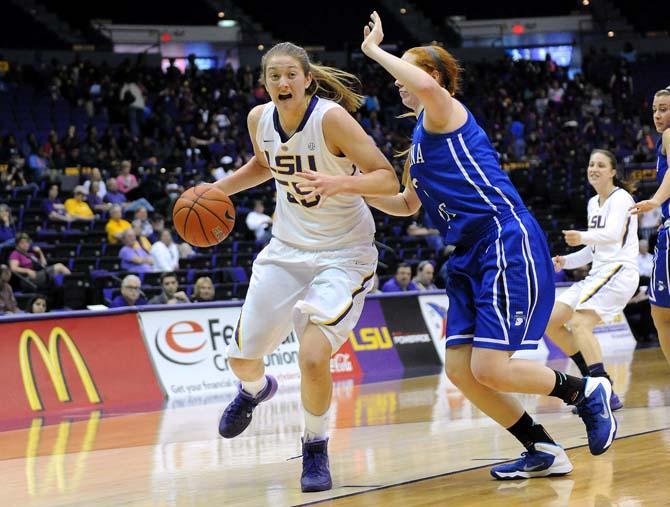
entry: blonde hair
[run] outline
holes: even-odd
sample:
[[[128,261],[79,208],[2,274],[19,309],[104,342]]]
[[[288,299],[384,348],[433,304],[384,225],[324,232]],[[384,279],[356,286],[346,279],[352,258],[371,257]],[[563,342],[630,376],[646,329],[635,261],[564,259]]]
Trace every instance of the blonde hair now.
[[[659,96],[670,96],[670,86],[669,86],[665,88],[657,91],[654,95],[654,99],[655,98]]]
[[[193,289],[192,298],[199,298],[200,296],[200,292],[202,285],[203,285],[208,282],[213,286],[213,283],[210,277],[204,276],[199,278],[198,278],[195,283]]]
[[[268,52],[263,55],[261,62],[261,72],[260,83],[266,85],[265,75],[268,59],[278,55],[285,55],[297,59],[305,75],[311,72],[313,80],[306,90],[306,95],[310,96],[314,95],[334,101],[350,112],[354,112],[362,105],[364,96],[357,92],[361,85],[360,80],[354,75],[339,69],[312,63],[305,49],[290,42],[285,42],[274,45]]]

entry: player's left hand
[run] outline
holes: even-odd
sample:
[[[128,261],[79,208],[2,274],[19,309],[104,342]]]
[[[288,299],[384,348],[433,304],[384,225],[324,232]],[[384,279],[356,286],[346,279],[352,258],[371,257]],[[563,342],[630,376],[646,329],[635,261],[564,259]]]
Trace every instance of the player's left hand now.
[[[383,39],[383,33],[381,19],[377,12],[375,10],[370,16],[371,21],[364,27],[364,39],[361,45],[361,49],[366,55],[371,56],[367,53],[372,49],[380,45]]]
[[[569,246],[577,246],[582,244],[581,232],[574,230],[563,230],[564,238],[566,242]]]
[[[629,209],[631,215],[635,215],[640,213],[644,213],[652,210],[660,206],[661,204],[660,202],[654,199],[650,199],[648,200],[644,200],[637,203]]]
[[[342,177],[323,174],[315,171],[307,170],[308,171],[296,172],[295,176],[307,181],[301,182],[296,184],[297,188],[302,192],[311,192],[303,197],[306,201],[310,201],[319,197],[321,198],[317,207],[321,207],[327,198],[342,192],[344,188]]]

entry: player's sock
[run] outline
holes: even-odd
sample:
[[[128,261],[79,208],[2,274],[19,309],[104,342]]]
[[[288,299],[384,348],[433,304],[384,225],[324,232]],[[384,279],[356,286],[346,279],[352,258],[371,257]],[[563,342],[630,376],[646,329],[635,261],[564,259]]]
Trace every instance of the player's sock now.
[[[510,427],[506,429],[517,439],[518,439],[523,446],[530,451],[534,450],[534,443],[542,442],[556,445],[554,441],[548,434],[541,424],[536,423],[530,415],[526,412],[524,412],[520,419]]]
[[[585,379],[576,377],[554,370],[556,377],[555,385],[549,396],[557,397],[561,399],[566,403],[570,405],[575,405],[581,401],[584,397],[584,393]]]
[[[579,369],[580,373],[584,376],[590,376],[590,371],[581,352],[579,351],[571,356],[570,356]]]
[[[595,363],[588,366],[588,371],[589,371],[588,375],[594,377],[604,377],[609,380],[612,385],[613,383],[606,371],[603,363]]]
[[[305,424],[304,437],[304,441],[307,442],[314,440],[322,440],[326,438],[326,436],[328,425],[328,411],[321,415],[314,415],[303,408]]]
[[[264,374],[262,377],[255,381],[241,381],[242,388],[249,394],[255,397],[259,393],[264,389],[267,384],[267,380]]]

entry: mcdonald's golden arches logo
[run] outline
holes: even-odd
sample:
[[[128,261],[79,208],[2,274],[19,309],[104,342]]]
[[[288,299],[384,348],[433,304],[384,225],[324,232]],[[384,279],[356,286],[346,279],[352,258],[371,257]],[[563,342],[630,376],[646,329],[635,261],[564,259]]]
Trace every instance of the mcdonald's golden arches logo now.
[[[58,345],[59,340],[65,344],[74,363],[90,403],[100,403],[101,400],[87,366],[74,342],[64,329],[57,326],[52,329],[49,335],[47,346],[37,333],[30,329],[24,330],[20,337],[19,348],[19,360],[22,379],[28,401],[32,410],[37,411],[44,409],[39,395],[34,378],[29,350],[30,343],[33,342],[47,369],[58,398],[59,402],[70,402],[70,396],[63,373]]]

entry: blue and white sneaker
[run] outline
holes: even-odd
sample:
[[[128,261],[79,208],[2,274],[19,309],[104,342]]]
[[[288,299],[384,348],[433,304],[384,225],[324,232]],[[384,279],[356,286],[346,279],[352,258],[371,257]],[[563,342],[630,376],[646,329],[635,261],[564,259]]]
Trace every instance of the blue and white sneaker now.
[[[232,438],[242,433],[249,425],[251,421],[253,411],[259,403],[266,401],[272,398],[276,392],[278,387],[277,379],[270,375],[266,375],[267,383],[265,387],[254,397],[242,389],[241,383],[238,383],[238,394],[226,408],[220,420],[219,427],[219,432],[222,437],[227,438]]]
[[[524,479],[565,475],[569,473],[573,470],[573,466],[564,450],[560,445],[547,443],[535,443],[534,450],[523,452],[520,458],[512,463],[507,463],[495,466],[490,471],[492,476],[499,480]]]
[[[329,490],[332,488],[332,481],[329,468],[329,462],[327,448],[328,442],[328,438],[321,440],[313,440],[305,442],[303,437],[302,442],[302,447],[303,469],[301,477],[301,488],[303,492],[315,492]]]
[[[617,422],[613,414],[610,402],[612,391],[611,383],[605,377],[585,377],[584,398],[577,406],[578,414],[586,426],[590,451],[594,455],[604,454],[611,445],[615,438],[617,429]]]

